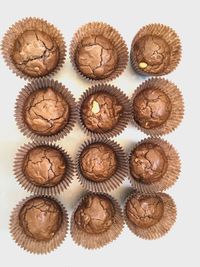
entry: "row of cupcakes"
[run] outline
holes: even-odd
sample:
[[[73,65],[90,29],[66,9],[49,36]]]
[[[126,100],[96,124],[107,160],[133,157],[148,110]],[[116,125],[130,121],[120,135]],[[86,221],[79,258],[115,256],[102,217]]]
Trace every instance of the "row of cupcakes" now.
[[[63,65],[66,55],[66,47],[64,39],[62,35],[58,29],[43,19],[33,18],[25,18],[11,26],[3,38],[2,47],[3,56],[10,69],[21,78],[30,79],[47,76],[48,77],[56,73]],[[116,29],[105,23],[99,22],[92,22],[80,27],[74,35],[69,50],[71,62],[77,72],[83,77],[92,81],[109,81],[114,79],[120,75],[126,68],[128,61],[128,49],[126,43]],[[167,74],[175,69],[179,62],[181,57],[181,48],[180,39],[173,29],[167,26],[160,24],[150,24],[141,28],[133,39],[130,54],[131,64],[134,70],[143,75],[152,75],[154,76]]]
[[[77,103],[71,92],[62,84],[57,81],[51,80],[44,78],[39,78],[26,85],[20,92],[17,98],[15,108],[15,116],[17,124],[21,132],[28,137],[34,140],[43,141],[56,141],[62,138],[70,132],[78,119],[80,125],[84,132],[92,137],[103,137],[110,138],[115,136],[122,132],[126,127],[131,119],[136,127],[145,133],[154,136],[164,135],[174,130],[180,123],[183,117],[184,111],[184,105],[182,96],[178,87],[166,79],[160,78],[152,78],[142,83],[134,92],[130,100],[119,88],[112,85],[106,84],[99,84],[91,87],[84,92]]]
[[[55,195],[59,194],[64,190],[68,188],[75,174],[83,188],[89,191],[107,193],[112,191],[121,185],[126,177],[128,177],[134,189],[140,192],[146,193],[157,192],[165,190],[174,184],[178,178],[181,166],[179,156],[173,146],[163,139],[157,138],[148,138],[143,140],[132,146],[131,152],[128,157],[121,146],[116,142],[112,140],[99,138],[94,138],[84,142],[77,151],[75,163],[71,158],[60,146],[43,142],[35,142],[23,145],[19,149],[15,157],[13,169],[14,169],[14,176],[24,189],[36,194],[47,195]]]
[[[88,249],[96,249],[104,246],[117,238],[123,230],[124,224],[124,220],[129,228],[133,233],[141,238],[150,240],[159,238],[165,234],[170,230],[176,219],[176,206],[172,198],[168,195],[164,193],[145,194],[134,192],[126,198],[123,212],[118,202],[112,197],[106,194],[88,193],[81,198],[71,217],[70,233],[73,239],[76,244]],[[16,206],[11,215],[10,222],[10,231],[13,238],[18,245],[29,252],[39,254],[48,253],[57,248],[64,240],[68,231],[68,215],[64,206],[57,200],[51,197],[39,196],[32,196],[23,200]]]

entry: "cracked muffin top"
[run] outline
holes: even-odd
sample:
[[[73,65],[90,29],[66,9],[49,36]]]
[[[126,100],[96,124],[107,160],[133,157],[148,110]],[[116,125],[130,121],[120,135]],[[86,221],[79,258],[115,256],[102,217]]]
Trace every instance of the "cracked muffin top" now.
[[[48,74],[56,68],[59,60],[59,49],[57,44],[53,38],[46,33],[38,30],[27,30],[20,35],[16,40],[13,49],[12,58],[17,68],[25,74],[34,77],[40,77]]]
[[[145,35],[136,41],[135,45],[134,43],[132,54],[133,53],[138,65],[140,69],[148,74],[158,74],[163,73],[170,63],[171,52],[168,43],[162,38],[158,36],[150,35]]]
[[[114,222],[115,210],[113,205],[110,199],[104,196],[98,195],[89,195],[84,199],[83,199],[81,203],[77,209],[74,215],[74,219],[77,226],[83,231],[90,234],[99,234],[107,231],[113,223]]]
[[[148,228],[156,224],[160,221],[163,216],[164,212],[164,205],[163,201],[161,197],[157,195],[153,196],[138,194],[137,194],[128,200],[128,201],[126,205],[126,214],[129,220],[135,225],[141,228]]]
[[[83,38],[81,42],[78,45],[76,50],[75,59],[76,65],[80,72],[88,78],[97,79],[95,80],[107,78],[115,69],[117,65],[118,59],[117,53],[115,48],[109,40],[101,35],[93,36]]]
[[[38,186],[47,187],[51,187],[56,185],[62,180],[64,175],[66,172],[66,164],[65,159],[63,155],[58,149],[48,146],[39,146],[30,150],[25,157],[23,164],[23,170],[24,174],[29,181],[34,184]]]
[[[135,121],[142,127],[146,129],[153,129],[158,127],[162,125],[166,122],[169,117],[171,113],[172,107],[171,101],[167,94],[166,94],[161,90],[157,88],[146,88],[148,89],[144,89],[135,96],[133,102],[133,113]]]
[[[159,181],[166,172],[168,165],[168,163],[167,158],[163,149],[158,145],[153,143],[147,142],[145,143],[139,144],[133,151],[131,155],[129,164],[130,168],[131,175],[133,176],[135,180],[148,184],[153,183]]]
[[[33,92],[29,95],[23,107],[24,111],[24,119],[30,130],[38,134],[47,136],[55,134],[62,130],[66,125],[68,121],[69,117],[69,106],[62,95],[57,91],[51,88],[45,89],[40,89]]]
[[[81,171],[83,176],[87,179],[91,180],[95,182],[101,182],[109,179],[116,172],[117,166],[117,160],[116,155],[114,151],[109,145],[102,143],[95,143],[87,146],[83,151],[80,156],[79,162]]]
[[[81,110],[81,114],[84,125],[91,131],[95,132],[96,133],[103,133],[113,129],[117,124],[123,112],[123,108],[122,106],[118,101],[116,97],[110,94],[102,92],[97,92],[99,93],[95,93],[88,96],[83,103]]]
[[[19,223],[23,230],[26,235],[38,241],[47,241],[53,238],[60,228],[63,220],[63,214],[61,209],[57,202],[52,199],[41,197],[36,197],[31,199],[24,203],[20,211],[19,216]]]

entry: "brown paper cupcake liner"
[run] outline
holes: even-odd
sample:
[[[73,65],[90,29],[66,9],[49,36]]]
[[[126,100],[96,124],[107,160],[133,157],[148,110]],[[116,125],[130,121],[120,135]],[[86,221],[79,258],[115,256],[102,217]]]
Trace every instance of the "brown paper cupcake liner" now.
[[[94,194],[96,193],[89,193],[86,195],[81,199],[80,200],[71,217],[71,221],[70,230],[72,238],[76,244],[83,247],[87,249],[97,249],[102,247],[115,240],[121,233],[123,229],[124,225],[124,221],[122,211],[118,202],[114,198],[107,194],[97,194],[98,195],[102,195],[110,199],[115,209],[115,216],[113,225],[109,228],[106,232],[98,234],[90,234],[83,231],[79,228],[77,226],[75,222],[74,221],[74,216],[75,212],[81,203],[88,195],[89,194]]]
[[[163,78],[150,78],[137,87],[132,96],[131,101],[132,108],[133,122],[134,126],[146,134],[153,136],[159,136],[167,134],[175,130],[181,122],[183,118],[184,114],[184,103],[182,95],[180,91],[177,86],[173,83]],[[166,122],[161,125],[161,126],[151,129],[146,129],[142,127],[134,120],[133,103],[134,98],[143,90],[150,88],[157,88],[165,93],[169,98],[171,100],[172,108],[170,115]]]
[[[134,179],[129,170],[129,178],[133,188],[140,192],[145,193],[151,193],[156,192],[163,191],[174,185],[178,178],[180,173],[181,167],[181,162],[178,154],[174,147],[171,144],[164,140],[160,138],[147,138],[142,140],[135,145],[132,150],[133,151],[138,145],[146,143],[151,143],[156,144],[162,148],[166,156],[168,163],[167,169],[165,173],[160,180],[151,184],[146,184],[138,181]],[[132,154],[132,152],[129,157],[129,163]]]
[[[77,116],[77,112],[75,99],[71,92],[62,84],[57,81],[50,79],[52,80],[45,78],[38,78],[33,81],[25,86],[20,92],[17,98],[15,106],[15,117],[16,123],[20,131],[27,137],[32,139],[33,140],[49,142],[57,141],[59,140],[68,134],[73,128],[76,122]],[[38,134],[32,131],[25,122],[24,117],[24,112],[23,108],[26,101],[30,94],[37,90],[47,88],[50,87],[61,94],[69,106],[70,112],[68,121],[64,128],[60,131],[58,133],[47,136]]]
[[[125,42],[117,30],[105,23],[99,22],[92,22],[87,24],[86,24],[79,28],[77,32],[74,35],[70,45],[70,59],[74,69],[78,73],[83,77],[90,81],[97,82],[101,82],[110,81],[116,78],[120,75],[122,74],[126,67],[128,62],[128,50],[127,46]],[[106,38],[112,43],[116,50],[118,55],[118,61],[116,69],[106,78],[97,80],[87,77],[81,72],[79,70],[76,65],[75,59],[75,55],[77,47],[77,46],[83,38],[85,38],[90,36],[93,35],[100,35]]]
[[[29,192],[40,195],[57,195],[64,191],[64,190],[68,188],[73,179],[74,169],[74,165],[72,160],[68,153],[63,150],[62,148],[57,145],[44,142],[39,142],[35,142],[26,144],[20,147],[17,152],[14,160],[13,169],[14,175],[19,184],[26,190]],[[46,187],[38,186],[34,184],[29,181],[24,173],[23,168],[23,166],[24,160],[28,152],[34,148],[39,147],[41,146],[46,146],[58,150],[64,157],[66,165],[66,172],[63,177],[61,181],[56,185],[52,187]]]
[[[18,37],[20,35],[27,30],[36,30],[36,29],[44,32],[49,35],[54,39],[57,44],[59,48],[59,61],[55,69],[48,74],[43,76],[48,77],[50,77],[58,72],[62,67],[65,61],[66,53],[66,47],[64,39],[62,35],[59,30],[45,20],[33,17],[28,17],[30,18],[25,18],[13,24],[5,34],[2,43],[2,53],[5,61],[7,65],[13,72],[14,73],[21,78],[32,80],[35,79],[35,78],[28,75],[19,70],[14,63],[12,59],[12,53],[15,41]]]
[[[121,146],[112,140],[97,138],[91,138],[93,139],[84,142],[79,149],[78,153],[77,153],[75,162],[76,168],[76,174],[79,181],[83,187],[87,190],[94,192],[99,192],[106,193],[111,191],[115,189],[120,186],[120,185],[128,174],[128,166],[127,157]],[[111,147],[114,151],[116,155],[117,161],[117,169],[115,173],[112,177],[105,181],[99,182],[92,181],[84,177],[84,176],[81,171],[79,160],[80,157],[82,153],[87,146],[95,143],[99,143],[106,144]]]
[[[132,193],[127,199],[125,204],[124,213],[124,218],[127,225],[130,230],[131,231],[137,236],[144,239],[148,240],[152,240],[160,238],[169,232],[176,220],[177,213],[176,206],[174,201],[168,194],[164,193],[151,194],[147,194],[145,195],[152,196],[158,196],[162,198],[164,205],[164,212],[163,216],[160,221],[156,224],[146,229],[142,228],[139,227],[131,222],[128,218],[126,214],[126,210],[127,202],[136,194],[142,194],[140,193]]]
[[[181,59],[181,51],[182,53],[181,43],[179,38],[175,31],[171,28],[165,25],[154,23],[156,24],[150,24],[145,26],[141,28],[134,38],[131,45],[131,51],[130,55],[131,64],[134,70],[138,73],[142,75],[154,76],[158,76],[165,75],[175,70],[179,63]],[[171,49],[171,59],[169,64],[165,71],[161,73],[157,74],[152,74],[142,71],[138,66],[138,64],[135,57],[134,58],[133,48],[136,42],[145,35],[153,35],[158,36],[162,38],[167,42]]]
[[[27,251],[31,253],[40,254],[46,254],[54,250],[63,243],[64,240],[67,234],[68,228],[68,217],[67,212],[63,205],[57,200],[55,198],[45,197],[44,198],[51,199],[55,200],[58,203],[62,210],[63,214],[63,221],[61,227],[52,239],[48,241],[37,241],[32,238],[27,236],[23,231],[19,223],[19,221],[18,217],[20,210],[26,201],[27,201],[35,197],[36,196],[31,196],[24,199],[20,202],[17,205],[12,212],[10,219],[10,224],[9,226],[12,237],[17,244],[22,248]]]
[[[126,128],[128,124],[131,119],[131,114],[130,109],[131,111],[131,105],[129,100],[127,96],[120,89],[115,86],[107,84],[99,84],[91,87],[86,90],[79,99],[77,106],[79,123],[81,127],[84,132],[85,133],[91,137],[100,137],[111,138],[118,135]],[[84,102],[87,98],[89,96],[98,92],[107,93],[111,95],[111,96],[115,96],[117,100],[123,107],[123,113],[118,122],[113,129],[104,133],[97,133],[93,132],[85,126],[83,121],[82,118],[82,113],[81,109]]]

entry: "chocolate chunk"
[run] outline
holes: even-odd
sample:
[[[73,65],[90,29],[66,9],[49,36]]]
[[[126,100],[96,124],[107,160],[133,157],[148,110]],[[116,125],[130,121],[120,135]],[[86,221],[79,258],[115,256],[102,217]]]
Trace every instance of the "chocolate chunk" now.
[[[62,179],[66,171],[66,163],[64,157],[60,151],[54,148],[47,146],[40,146],[32,149],[28,152],[24,160],[23,169],[25,175],[30,182],[38,186],[47,187],[51,187],[57,185]]]
[[[170,99],[162,90],[155,88],[148,88],[141,91],[141,92],[136,95],[133,101],[133,112],[135,121],[142,127],[146,129],[152,129],[158,127],[162,125],[166,122],[169,117],[171,112],[172,106]]]
[[[145,35],[136,41],[133,47],[132,53],[133,53],[139,68],[148,74],[159,74],[165,71],[165,70],[168,66],[170,63],[170,59],[171,53],[170,48],[167,42],[162,38],[158,36],[150,35]]]
[[[148,228],[156,224],[160,221],[163,216],[164,210],[164,204],[162,199],[158,196],[151,196],[139,194],[136,195],[130,199],[128,201],[126,205],[126,214],[129,220],[135,225],[141,228]]]
[[[38,241],[47,241],[53,238],[59,229],[62,223],[63,218],[63,214],[61,209],[59,205],[54,200],[41,197],[35,197],[35,198],[28,200],[23,206],[20,211],[19,216],[19,223],[23,230],[26,235]]]
[[[48,136],[57,133],[63,129],[67,123],[69,118],[69,106],[61,94],[55,90],[51,88],[41,89],[37,90],[30,94],[26,101],[24,105],[24,118],[26,123],[30,129],[37,134],[44,135]]]
[[[75,59],[77,67],[86,77],[94,79],[103,79],[107,77],[115,70],[118,60],[118,58],[116,50],[110,41],[106,38],[100,35],[96,35],[98,36],[92,36],[83,38],[81,42],[78,44],[75,56]]]
[[[100,143],[93,143],[95,144],[88,145],[83,151],[80,156],[79,162],[82,174],[85,178],[93,181],[98,182],[104,181],[110,178],[116,172],[117,166],[117,160],[116,155],[114,151],[111,147],[106,144]]]
[[[28,30],[24,32],[16,39],[13,50],[12,58],[17,68],[24,73],[32,77],[39,77],[48,74],[56,68],[59,60],[59,49],[56,43],[53,38],[44,32],[37,30]]]
[[[97,133],[101,133],[106,132],[114,128],[118,122],[121,116],[123,111],[123,107],[119,103],[116,97],[107,93],[99,92],[100,93],[95,93],[88,96],[83,103],[81,111],[81,115],[83,120],[84,125],[90,130]]]
[[[114,207],[111,201],[111,200],[104,196],[96,195],[88,195],[81,203],[77,209],[74,215],[74,218],[75,222],[80,229],[81,230],[87,233],[92,234],[97,234],[105,232],[110,228],[114,221],[115,211]]]
[[[130,158],[130,170],[131,174],[135,180],[148,184],[153,183],[159,181],[166,172],[168,165],[168,163],[167,158],[163,149],[159,145],[152,143],[146,142],[148,143],[143,143],[139,145],[134,149]]]

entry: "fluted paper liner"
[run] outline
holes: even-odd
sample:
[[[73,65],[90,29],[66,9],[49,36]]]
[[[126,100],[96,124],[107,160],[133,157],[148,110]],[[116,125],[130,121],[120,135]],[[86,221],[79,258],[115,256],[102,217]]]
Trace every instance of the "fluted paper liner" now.
[[[39,196],[32,196],[24,199],[20,202],[17,205],[14,209],[11,214],[10,220],[10,224],[9,226],[12,237],[17,244],[22,248],[27,251],[31,253],[38,254],[46,254],[56,249],[64,240],[67,234],[68,228],[68,217],[67,212],[63,205],[57,200],[53,198],[49,197],[43,197],[47,199],[52,199],[58,203],[63,213],[63,220],[60,228],[58,231],[51,240],[45,241],[38,241],[26,235],[23,230],[19,223],[19,213],[25,202]]]
[[[140,74],[143,75],[154,76],[158,76],[165,75],[173,71],[178,65],[180,61],[181,57],[181,52],[182,52],[180,39],[179,38],[176,32],[171,28],[165,25],[156,23],[154,24],[150,24],[145,26],[140,29],[134,38],[131,45],[131,49],[130,56],[131,64],[134,70]],[[143,71],[140,67],[139,69],[138,63],[135,56],[134,55],[133,48],[135,44],[138,40],[147,35],[152,35],[160,37],[164,40],[166,41],[170,48],[171,52],[170,60],[169,64],[164,71],[160,73],[156,73],[152,74],[148,72]]]
[[[112,191],[121,185],[123,181],[127,176],[128,174],[128,166],[127,157],[121,146],[117,143],[112,140],[97,138],[91,138],[93,139],[84,142],[79,149],[78,153],[77,153],[75,162],[76,170],[76,174],[79,181],[83,187],[87,190],[98,193],[98,192],[107,193]],[[80,166],[80,160],[81,155],[85,148],[86,148],[90,145],[96,143],[105,144],[109,146],[114,152],[116,156],[117,162],[117,168],[115,173],[108,179],[104,181],[98,182],[93,181],[86,178],[82,173]]]
[[[15,106],[15,119],[18,127],[21,132],[27,137],[32,139],[33,140],[51,142],[59,140],[68,134],[73,128],[76,122],[77,116],[76,104],[75,99],[71,92],[62,84],[55,80],[50,79],[46,78],[38,78],[33,81],[25,86],[20,92],[17,98]],[[68,121],[63,129],[58,132],[58,133],[50,135],[49,136],[45,135],[38,134],[31,130],[26,123],[24,119],[24,105],[27,99],[31,94],[32,93],[40,89],[45,89],[47,88],[50,87],[61,94],[62,96],[68,104],[69,106],[69,117]]]
[[[43,77],[49,77],[53,75],[59,71],[63,65],[65,61],[66,53],[66,47],[64,39],[62,35],[58,29],[56,27],[49,23],[45,20],[33,17],[28,17],[30,18],[25,18],[13,24],[5,34],[2,43],[2,51],[4,59],[9,68],[18,76],[21,78],[32,80],[36,78],[36,77],[32,77],[24,73],[16,67],[16,66],[12,58],[12,53],[15,41],[22,33],[28,30],[38,30],[44,32],[49,35],[52,39],[54,39],[59,49],[59,60],[57,65],[54,70],[53,70],[48,74],[44,75]],[[42,77],[42,76],[38,76],[38,77]]]
[[[85,133],[91,137],[100,137],[111,138],[118,135],[119,134],[126,128],[128,124],[131,119],[131,105],[129,100],[125,93],[123,93],[120,89],[115,86],[107,84],[99,84],[91,87],[86,90],[79,99],[77,106],[79,123],[82,129]],[[92,131],[86,127],[82,118],[82,106],[84,102],[89,96],[100,92],[110,94],[111,96],[115,96],[119,104],[123,106],[123,110],[118,122],[114,127],[114,128],[102,133],[97,133]]]
[[[100,248],[113,241],[119,236],[122,231],[124,226],[124,222],[121,208],[117,201],[114,198],[107,194],[95,194],[97,195],[102,195],[110,199],[115,209],[115,213],[114,222],[109,229],[105,232],[97,234],[90,234],[81,230],[77,226],[74,220],[74,215],[77,209],[85,198],[89,195],[93,195],[96,193],[89,193],[83,197],[78,204],[73,213],[71,217],[71,222],[70,229],[71,235],[73,239],[76,244],[83,247],[87,249],[96,249]]]
[[[126,67],[128,62],[128,49],[126,43],[116,29],[105,23],[99,22],[93,22],[86,24],[79,28],[78,30],[74,35],[70,45],[70,59],[73,66],[76,72],[80,74],[83,77],[91,81],[96,82],[94,81],[101,82],[110,81],[116,78],[120,75],[122,74]],[[80,71],[76,65],[75,59],[75,55],[77,47],[77,46],[81,41],[84,38],[89,37],[92,35],[100,35],[104,37],[110,41],[112,43],[116,50],[118,57],[118,61],[117,66],[113,72],[107,77],[103,79],[99,79],[97,80],[87,77]]]
[[[130,154],[129,159],[129,164],[133,152],[135,148],[141,144],[150,143],[151,143],[155,144],[161,147],[163,150],[167,159],[167,169],[165,173],[161,178],[159,181],[152,183],[148,184],[135,180],[130,171],[130,165],[129,168],[129,178],[134,189],[135,189],[140,192],[147,193],[163,191],[174,185],[177,180],[180,173],[181,165],[180,159],[178,154],[174,147],[166,141],[160,138],[148,138],[142,140],[135,145]]]
[[[127,198],[124,209],[124,215],[125,221],[129,229],[137,236],[144,239],[148,240],[152,240],[160,238],[164,235],[168,233],[174,224],[176,220],[177,211],[176,210],[176,206],[174,200],[168,194],[164,193],[151,194],[133,193]],[[159,196],[163,200],[164,206],[164,212],[162,217],[158,223],[150,227],[145,229],[139,227],[130,221],[127,216],[126,211],[126,207],[129,200],[135,196],[135,194],[138,194],[152,196]]]
[[[132,111],[133,119],[133,123],[136,127],[137,128],[146,134],[153,136],[159,136],[167,134],[171,132],[176,129],[181,122],[183,118],[184,114],[184,103],[182,95],[180,91],[175,84],[163,78],[150,78],[137,87],[131,99]],[[142,127],[134,120],[133,101],[136,96],[142,91],[149,88],[156,88],[160,90],[168,96],[171,102],[172,108],[170,115],[166,122],[165,122],[161,125],[155,128],[150,129],[146,129]]]
[[[62,148],[57,145],[44,142],[32,142],[34,143],[29,143],[24,145],[19,148],[17,152],[14,160],[13,169],[14,175],[19,184],[26,190],[32,193],[40,195],[57,195],[59,194],[69,187],[70,183],[72,182],[74,171],[74,165],[72,160],[68,153],[63,150]],[[56,149],[58,151],[63,155],[65,161],[66,167],[66,171],[62,178],[62,179],[58,184],[51,187],[41,186],[33,184],[26,176],[24,173],[23,166],[24,160],[28,152],[34,148],[38,147],[42,147],[40,146],[44,146]]]

